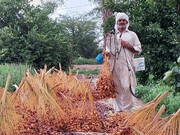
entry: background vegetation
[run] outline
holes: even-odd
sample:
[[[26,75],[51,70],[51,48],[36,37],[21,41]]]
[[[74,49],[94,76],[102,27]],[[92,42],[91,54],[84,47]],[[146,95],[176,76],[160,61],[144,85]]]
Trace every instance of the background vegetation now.
[[[145,57],[146,66],[146,70],[137,74],[141,83],[144,83],[148,78],[149,74],[153,74],[156,79],[162,79],[166,71],[169,70],[169,65],[175,61],[176,61],[180,54],[180,17],[178,11],[176,7],[170,7],[166,5],[166,0],[150,1],[139,0],[133,1],[123,1],[125,0],[120,1],[108,0],[105,4],[106,8],[110,9],[113,12],[124,12],[128,14],[130,18],[130,25],[129,29],[136,32],[142,44],[142,48],[143,50],[141,55]],[[104,25],[106,32],[113,29],[115,21],[114,16],[110,16],[107,20]]]
[[[0,65],[0,87],[3,88],[5,87],[6,81],[9,74],[11,77],[10,85],[9,86],[8,91],[13,92],[15,89],[16,88],[12,85],[15,85],[16,83],[17,87],[27,71],[31,72],[33,75],[34,71],[33,68],[31,66],[23,64],[2,64],[4,65]]]
[[[95,57],[100,51],[97,46],[100,41],[96,39],[101,35],[97,31],[98,27],[97,22],[92,19],[94,15],[101,17],[102,1],[100,0],[90,0],[99,4],[98,8],[93,10],[90,14],[82,15],[81,17],[59,16],[56,20],[52,20],[49,16],[54,10],[57,5],[54,3],[47,3],[41,6],[36,6],[30,5],[29,0],[0,0],[0,64],[0,87],[4,87],[7,74],[10,73],[12,77],[10,91],[14,91],[13,83],[18,85],[23,76],[24,70],[33,67],[37,69],[43,68],[46,63],[48,67],[58,67],[59,63],[61,63],[63,69],[66,71],[71,64],[95,64]],[[141,55],[145,57],[146,67],[145,71],[136,73],[139,84],[137,88],[137,94],[146,102],[151,100],[158,94],[166,90],[170,91],[168,98],[162,102],[167,106],[166,114],[169,114],[176,111],[179,106],[180,97],[179,93],[180,83],[180,68],[177,59],[180,55],[180,4],[178,0],[106,0],[105,7],[113,12],[114,14],[108,18],[106,22],[103,25],[105,32],[111,31],[113,29],[115,21],[114,16],[117,12],[124,12],[128,14],[130,18],[130,25],[129,29],[136,32],[142,44],[143,51]],[[172,74],[163,83],[162,79],[167,71]],[[99,74],[98,70],[90,72],[90,74]],[[24,65],[15,64],[13,63],[24,63]],[[87,73],[87,71],[82,71],[82,73]]]
[[[80,18],[65,16],[61,16],[56,20],[52,20],[49,16],[53,11],[56,6],[56,3],[47,3],[42,6],[36,7],[30,4],[28,0],[13,0],[15,1],[7,0],[0,0],[0,63],[25,63],[31,65],[36,68],[42,68],[46,63],[48,67],[58,67],[58,64],[61,63],[63,69],[67,69],[72,63],[73,59],[74,59],[80,56],[82,57],[89,58],[95,57],[98,52],[99,52],[97,44],[98,44],[97,35],[95,31],[96,27],[96,23],[95,22],[84,19],[84,17]]]
[[[73,52],[74,58],[83,57],[88,59],[93,58],[95,58],[98,53],[102,51],[99,49],[98,48],[98,44],[100,41],[99,42],[97,38],[99,35],[96,31],[97,29],[96,22],[93,21],[86,16],[88,15],[83,15],[85,16],[78,17],[62,16],[62,18],[59,18],[60,24],[61,22],[66,29],[70,40],[70,44],[73,50]]]
[[[93,65],[97,64],[96,59],[93,58],[89,59],[88,59],[81,57],[78,58],[73,61],[73,64],[78,65],[88,64]]]
[[[0,22],[0,63],[24,63],[32,65],[37,68],[42,68],[47,63],[48,67],[57,66],[61,62],[63,69],[67,68],[71,61],[71,57],[70,52],[71,48],[68,43],[68,39],[65,32],[65,28],[60,24],[50,19],[48,16],[52,11],[55,5],[51,4],[47,4],[42,7],[34,7],[29,4],[28,1],[22,0],[17,0],[13,1],[9,0],[5,1],[1,0],[0,5],[1,12],[0,13],[1,18]]]
[[[145,57],[146,69],[145,71],[139,72],[136,73],[138,81],[138,85],[136,89],[137,95],[139,95],[144,102],[147,102],[153,99],[160,93],[162,93],[167,90],[170,92],[168,96],[161,104],[165,104],[166,108],[165,115],[175,113],[179,108],[179,103],[180,95],[179,91],[180,83],[180,68],[177,60],[180,55],[180,18],[179,14],[180,8],[180,4],[178,0],[116,0],[107,0],[105,3],[105,7],[110,10],[114,15],[108,17],[106,21],[103,25],[104,29],[106,33],[114,29],[115,20],[115,16],[117,12],[124,12],[129,15],[130,19],[130,25],[129,29],[136,32],[142,44],[143,51],[140,55]],[[165,77],[164,82],[162,81],[165,71],[167,76]],[[139,55],[135,57],[140,57]]]

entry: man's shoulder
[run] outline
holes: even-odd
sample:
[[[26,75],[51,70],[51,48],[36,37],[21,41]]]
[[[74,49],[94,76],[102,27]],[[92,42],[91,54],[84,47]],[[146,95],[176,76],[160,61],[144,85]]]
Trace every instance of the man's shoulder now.
[[[135,34],[135,35],[137,34],[133,31],[128,29],[127,31],[131,34]]]
[[[130,35],[134,37],[138,36],[137,35],[134,31],[128,30]]]

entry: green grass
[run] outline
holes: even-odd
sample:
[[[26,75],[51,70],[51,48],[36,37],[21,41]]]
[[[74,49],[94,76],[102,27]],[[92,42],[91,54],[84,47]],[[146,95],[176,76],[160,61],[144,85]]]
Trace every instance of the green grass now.
[[[91,70],[93,71],[88,70],[84,70],[77,68],[79,69],[72,70],[72,73],[75,74],[76,74],[78,70],[78,74],[99,74],[100,70],[99,69]]]
[[[90,64],[92,65],[99,64],[97,63],[95,58],[93,59],[88,59],[80,57],[73,61],[73,64],[77,65]]]
[[[10,85],[9,86],[8,91],[13,92],[15,89],[13,85],[15,85],[13,84],[19,85],[19,84],[23,77],[24,72],[28,71],[26,70],[29,69],[31,73],[33,73],[32,68],[31,66],[20,64],[2,64],[4,65],[0,65],[0,87],[4,88],[5,86],[8,75],[12,76],[11,77]]]
[[[161,93],[161,94],[168,90],[169,92],[168,96],[159,104],[158,109],[163,103],[166,107],[165,112],[162,114],[165,116],[175,113],[180,107],[180,93],[178,93],[175,95],[172,94],[175,92],[175,88],[173,87],[171,87],[167,85],[162,81],[155,81],[157,82],[149,83],[146,85],[138,85],[136,88],[136,94],[141,97],[141,98],[145,103],[150,101],[154,99],[157,95]]]

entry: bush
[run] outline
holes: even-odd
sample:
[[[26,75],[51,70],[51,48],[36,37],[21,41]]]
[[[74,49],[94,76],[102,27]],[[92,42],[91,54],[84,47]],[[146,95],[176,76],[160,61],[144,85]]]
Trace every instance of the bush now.
[[[166,107],[164,114],[165,116],[168,115],[169,115],[176,112],[179,108],[180,100],[180,96],[179,92],[178,94],[174,96],[173,94],[175,90],[174,87],[171,87],[167,85],[161,80],[161,81],[154,82],[144,86],[145,85],[138,85],[136,88],[136,93],[144,102],[148,102],[154,99],[157,95],[161,93],[161,94],[168,90],[169,92],[168,96],[158,105],[158,109],[163,103]]]
[[[177,64],[175,61],[171,67],[171,69],[165,73],[165,75],[163,79],[165,83],[166,83],[170,86],[174,86],[175,88],[175,94],[178,92],[180,92],[180,55],[177,61]]]
[[[95,64],[93,65],[97,64],[99,63],[97,63],[95,58],[93,59],[88,59],[81,57],[78,58],[73,61],[73,64],[80,65],[86,64],[90,64],[92,65]]]
[[[73,72],[71,73],[76,74],[78,71],[78,74],[95,74],[97,75],[101,72],[99,71],[101,70],[97,69],[90,71],[92,70],[88,70],[80,69],[79,68],[71,71]],[[67,73],[68,73],[68,72],[67,71]]]
[[[23,77],[24,73],[25,72],[29,69],[30,72],[33,73],[32,67],[28,65],[20,64],[3,64],[5,65],[0,65],[0,87],[4,88],[5,86],[8,75],[12,76],[11,77],[10,85],[9,86],[8,91],[13,92],[15,89],[14,85],[13,87],[14,84],[19,85],[19,84]]]
[[[71,56],[72,52],[68,36],[65,32],[65,27],[61,24],[55,21],[51,20],[48,16],[53,10],[55,5],[51,4],[44,5],[43,7],[34,7],[29,5],[28,1],[20,0],[16,0],[12,1],[8,0],[6,1],[0,1],[0,5],[1,13],[0,11],[1,20],[3,20],[3,23],[0,23],[0,63],[24,63],[32,66],[39,69],[44,67],[45,63],[49,69],[49,67],[54,67],[58,68],[59,63],[61,63],[63,69],[67,69],[72,61]],[[15,13],[11,12],[14,10]],[[9,22],[9,17],[11,19]]]

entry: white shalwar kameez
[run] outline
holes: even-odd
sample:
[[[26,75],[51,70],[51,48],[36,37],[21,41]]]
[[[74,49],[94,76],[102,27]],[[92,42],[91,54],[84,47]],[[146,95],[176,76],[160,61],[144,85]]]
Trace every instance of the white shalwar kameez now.
[[[115,25],[115,34],[109,36],[106,41],[106,52],[110,52],[109,60],[110,68],[112,72],[115,84],[116,84],[118,93],[116,94],[116,98],[112,99],[114,109],[115,113],[121,111],[130,111],[133,106],[134,102],[134,98],[132,94],[130,92],[130,84],[132,89],[133,93],[135,93],[135,88],[137,84],[135,74],[133,69],[132,60],[134,57],[134,53],[127,49],[128,48],[121,47],[120,39],[121,39],[133,46],[136,51],[141,52],[141,44],[136,34],[132,31],[128,30],[129,22],[129,19],[127,15],[123,13],[118,13],[116,17],[116,22],[120,19],[126,19],[128,22],[128,24],[126,29],[120,36],[120,32],[117,30],[117,26]]]

